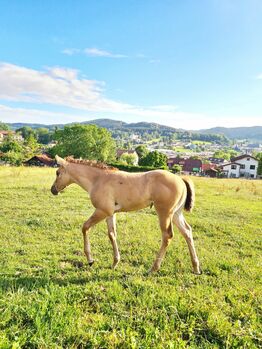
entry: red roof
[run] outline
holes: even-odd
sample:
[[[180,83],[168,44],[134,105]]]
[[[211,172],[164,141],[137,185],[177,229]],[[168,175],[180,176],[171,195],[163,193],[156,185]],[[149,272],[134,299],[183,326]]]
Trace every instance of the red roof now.
[[[202,171],[206,171],[212,169],[216,169],[217,165],[216,167],[216,164],[211,164],[209,163],[205,164],[206,163],[202,164]]]

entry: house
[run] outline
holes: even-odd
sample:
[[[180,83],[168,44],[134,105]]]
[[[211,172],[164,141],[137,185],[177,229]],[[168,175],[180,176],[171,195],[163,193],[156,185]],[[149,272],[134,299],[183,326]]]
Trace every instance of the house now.
[[[14,131],[6,130],[0,130],[0,143],[2,143],[6,137],[7,138],[8,136],[12,136],[13,138],[14,139],[18,141],[23,141],[23,137],[19,134]]]
[[[220,165],[220,167],[225,177],[232,178],[241,178],[239,177],[248,178],[257,178],[258,160],[252,156],[247,154],[245,154],[231,159],[231,162],[224,164]]]
[[[167,164],[170,169],[176,164],[180,165],[182,167],[182,171],[189,174],[192,173],[197,173],[201,172],[202,168],[202,161],[198,159],[196,159],[188,158],[188,159],[176,157],[177,158],[169,158]]]
[[[202,164],[202,173],[206,176],[211,177],[213,178],[218,177],[219,172],[216,165],[214,164],[209,163],[205,164]]]
[[[56,165],[56,161],[53,159],[47,154],[43,154],[39,155],[36,155],[31,158],[23,163],[26,165],[31,166],[38,166],[42,167],[44,166],[55,167]]]
[[[137,152],[135,150],[119,149],[118,148],[116,155],[117,160],[119,160],[122,155],[125,154],[133,155],[134,157],[134,163],[132,164],[137,165],[138,165],[139,158]]]

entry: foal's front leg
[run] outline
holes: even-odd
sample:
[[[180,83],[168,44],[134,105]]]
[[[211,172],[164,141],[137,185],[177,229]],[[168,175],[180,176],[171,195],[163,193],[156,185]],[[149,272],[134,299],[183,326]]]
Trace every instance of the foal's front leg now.
[[[116,228],[116,216],[114,213],[114,215],[107,218],[106,220],[108,228],[108,235],[110,240],[112,244],[113,250],[113,263],[112,268],[115,269],[120,260],[120,255],[116,239],[117,235]]]
[[[83,225],[82,230],[84,242],[84,252],[87,258],[88,262],[88,263],[91,267],[94,262],[93,257],[92,259],[90,244],[88,233],[89,229],[96,224],[106,218],[107,214],[103,211],[98,209],[96,209],[94,213],[92,215]]]

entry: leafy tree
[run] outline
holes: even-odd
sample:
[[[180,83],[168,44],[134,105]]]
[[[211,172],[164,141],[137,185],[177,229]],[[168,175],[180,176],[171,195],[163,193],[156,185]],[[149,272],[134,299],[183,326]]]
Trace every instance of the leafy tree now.
[[[93,159],[101,161],[110,161],[114,160],[115,156],[115,143],[112,137],[110,132],[104,128],[101,128],[94,125],[82,125],[77,124],[70,126],[66,126],[61,130],[56,130],[54,134],[54,138],[58,144],[51,149],[52,155],[58,154],[61,156],[69,156],[71,155],[77,158],[81,157],[85,159]]]
[[[257,173],[258,175],[262,175],[262,152],[261,152],[257,154],[256,153],[256,157],[259,162],[258,163],[258,168]]]
[[[123,153],[120,157],[119,161],[122,163],[129,165],[135,165],[137,160],[137,158],[135,154],[133,154]]]
[[[24,156],[24,150],[22,144],[17,141],[10,135],[6,137],[0,146],[1,158],[1,160],[9,163],[13,165],[19,165],[22,163]]]
[[[10,129],[8,125],[0,121],[0,130],[3,130],[8,131]]]
[[[135,148],[135,149],[138,155],[139,159],[140,159],[146,156],[149,152],[146,146],[144,145],[140,145]]]
[[[1,160],[6,162],[12,165],[16,165],[17,166],[21,165],[24,159],[23,153],[21,152],[12,151],[8,151],[8,152],[1,154]]]
[[[35,132],[31,127],[27,126],[24,126],[16,130],[17,133],[20,133],[25,140],[31,135],[35,136]]]
[[[167,167],[167,159],[168,159],[166,155],[161,153],[157,151],[155,151],[148,153],[146,156],[141,159],[140,158],[139,165],[142,166],[148,166],[159,167],[163,167],[161,166]]]
[[[27,138],[25,140],[24,145],[29,148],[30,148],[31,152],[35,153],[34,152],[38,149],[39,149],[39,144],[38,144],[36,139],[34,135],[34,134],[30,133],[32,134],[29,134]]]
[[[37,130],[36,128],[37,141],[42,144],[46,144],[50,143],[50,142],[52,139],[52,133],[46,128],[38,128]]]
[[[6,137],[0,146],[0,151],[4,153],[10,152],[14,152],[19,153],[23,151],[23,148],[21,144],[17,141],[10,135]]]
[[[182,170],[182,166],[178,164],[174,164],[172,167],[172,169],[171,169],[173,173],[180,173]]]

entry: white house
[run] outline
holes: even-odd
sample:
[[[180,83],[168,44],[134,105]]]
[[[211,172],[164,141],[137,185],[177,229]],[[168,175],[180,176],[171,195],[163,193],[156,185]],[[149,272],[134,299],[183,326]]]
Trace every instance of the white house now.
[[[241,155],[232,159],[230,163],[222,164],[220,167],[222,170],[225,176],[229,178],[237,178],[241,177],[246,178],[257,178],[258,160],[253,157],[253,156],[246,154],[245,155]]]

